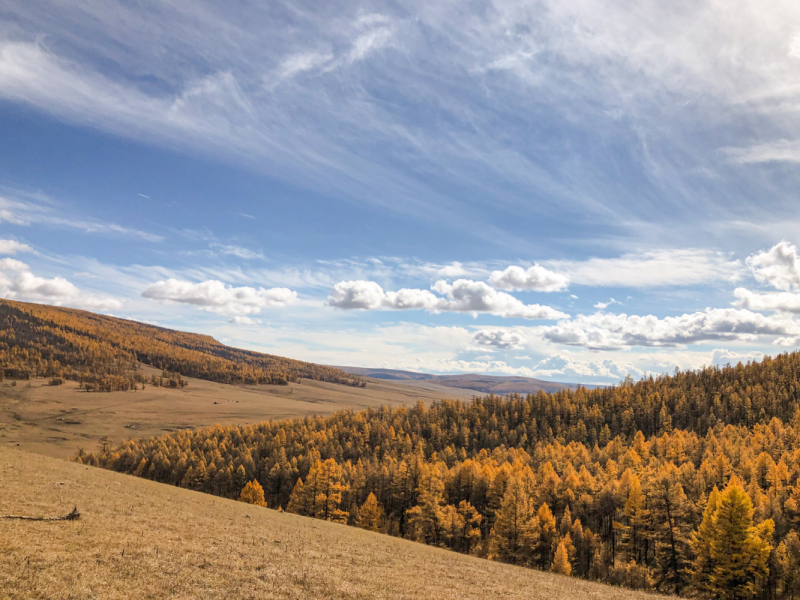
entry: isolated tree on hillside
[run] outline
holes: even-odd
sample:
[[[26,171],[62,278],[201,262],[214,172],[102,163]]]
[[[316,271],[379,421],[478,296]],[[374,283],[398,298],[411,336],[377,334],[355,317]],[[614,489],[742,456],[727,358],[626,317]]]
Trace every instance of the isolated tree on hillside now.
[[[568,576],[570,576],[572,572],[572,568],[569,557],[569,553],[566,539],[562,539],[557,546],[552,565],[551,570],[556,573]]]
[[[358,518],[356,522],[356,526],[369,531],[377,532],[381,531],[384,512],[382,507],[378,504],[376,496],[371,492],[360,508],[358,514]]]
[[[266,506],[263,489],[257,480],[252,480],[246,484],[242,490],[238,499],[239,501],[258,506]]]
[[[286,510],[288,512],[308,516],[309,514],[309,495],[302,479],[299,477],[290,495]]]

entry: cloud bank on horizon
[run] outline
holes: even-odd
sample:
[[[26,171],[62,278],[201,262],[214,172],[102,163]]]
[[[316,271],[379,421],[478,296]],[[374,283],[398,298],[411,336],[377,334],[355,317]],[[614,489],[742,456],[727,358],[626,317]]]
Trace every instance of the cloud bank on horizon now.
[[[578,2],[492,0],[478,7],[413,2],[361,4],[347,1],[236,4],[163,0],[139,7],[120,2],[13,4],[0,9],[0,123],[13,145],[0,145],[0,297],[92,309],[209,333],[229,343],[317,362],[444,372],[479,371],[593,383],[749,359],[796,348],[800,337],[800,266],[796,191],[800,178],[800,4],[741,0],[724,5],[641,2],[634,11],[614,0]]]

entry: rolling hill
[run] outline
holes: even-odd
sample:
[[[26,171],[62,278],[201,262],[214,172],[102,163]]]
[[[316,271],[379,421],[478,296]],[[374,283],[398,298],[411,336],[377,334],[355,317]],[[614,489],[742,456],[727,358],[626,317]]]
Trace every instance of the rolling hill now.
[[[578,384],[561,383],[545,381],[533,378],[514,376],[497,376],[481,374],[439,375],[428,374],[409,371],[378,368],[367,368],[341,366],[335,367],[345,372],[360,376],[376,379],[402,381],[430,381],[446,387],[474,390],[481,393],[503,395],[513,393],[527,394],[542,391],[549,393],[567,389],[577,390]],[[581,386],[591,389],[599,386],[591,385]]]
[[[472,557],[350,527],[258,507],[56,459],[0,448],[0,479],[4,488],[0,498],[0,515],[62,515],[76,506],[82,514],[78,521],[40,522],[0,519],[0,596],[16,600],[38,598],[135,599],[237,599],[241,598],[355,600],[378,598],[385,600],[507,598],[511,600],[647,600],[651,595]]]
[[[88,389],[97,391],[128,390],[144,382],[135,372],[138,362],[166,371],[168,380],[171,373],[222,383],[281,384],[297,381],[301,378],[357,386],[366,385],[361,378],[331,367],[225,346],[209,336],[172,330],[128,320],[78,310],[5,300],[0,300],[0,366],[5,377],[28,379],[32,377],[57,377],[81,382]]]

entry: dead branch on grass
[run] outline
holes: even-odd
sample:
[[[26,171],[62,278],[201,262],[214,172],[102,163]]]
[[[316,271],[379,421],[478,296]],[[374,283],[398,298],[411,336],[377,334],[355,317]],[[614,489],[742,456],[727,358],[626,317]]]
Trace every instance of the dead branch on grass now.
[[[56,517],[38,517],[19,515],[0,515],[0,519],[11,519],[35,521],[71,521],[79,519],[81,515],[76,506],[68,515]]]

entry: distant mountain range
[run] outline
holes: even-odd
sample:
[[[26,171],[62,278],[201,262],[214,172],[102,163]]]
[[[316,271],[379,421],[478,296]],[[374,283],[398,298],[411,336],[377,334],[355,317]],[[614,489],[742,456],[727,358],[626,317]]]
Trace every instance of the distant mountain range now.
[[[350,374],[378,379],[401,381],[430,381],[443,386],[457,388],[473,390],[484,393],[491,393],[502,395],[513,393],[534,393],[540,390],[548,393],[568,389],[577,389],[578,384],[552,382],[517,376],[496,376],[481,374],[437,375],[409,371],[378,368],[365,368],[341,366],[335,368]],[[580,384],[584,387],[591,389],[602,386]]]

